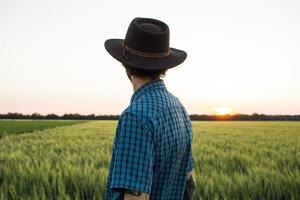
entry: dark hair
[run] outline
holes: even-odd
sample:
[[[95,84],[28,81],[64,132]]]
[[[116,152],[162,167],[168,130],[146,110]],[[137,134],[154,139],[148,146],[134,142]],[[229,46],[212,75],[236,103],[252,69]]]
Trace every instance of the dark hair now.
[[[145,70],[132,67],[122,63],[122,64],[126,69],[127,74],[130,75],[142,78],[150,78],[152,80],[156,80],[164,77],[166,73],[167,70],[166,69],[160,70]]]

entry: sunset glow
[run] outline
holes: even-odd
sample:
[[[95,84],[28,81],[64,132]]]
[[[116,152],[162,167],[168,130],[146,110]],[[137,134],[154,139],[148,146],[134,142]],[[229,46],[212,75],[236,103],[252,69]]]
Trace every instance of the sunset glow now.
[[[232,114],[232,109],[227,107],[221,106],[223,107],[218,107],[214,108],[214,113],[217,115],[223,115]]]

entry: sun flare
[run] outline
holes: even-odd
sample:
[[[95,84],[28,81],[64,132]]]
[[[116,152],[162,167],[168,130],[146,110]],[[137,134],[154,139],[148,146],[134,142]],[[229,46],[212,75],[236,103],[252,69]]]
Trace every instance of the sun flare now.
[[[228,107],[222,106],[223,107],[218,107],[214,108],[214,113],[217,115],[225,115],[232,114],[232,109]]]

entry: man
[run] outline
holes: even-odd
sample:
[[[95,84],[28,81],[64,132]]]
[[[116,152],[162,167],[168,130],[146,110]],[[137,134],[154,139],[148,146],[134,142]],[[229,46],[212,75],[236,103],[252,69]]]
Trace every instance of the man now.
[[[126,70],[127,75],[133,86],[134,94],[132,95],[130,104],[121,114],[117,128],[113,146],[113,150],[107,183],[107,190],[105,194],[105,199],[110,200],[120,199],[131,200],[144,200],[148,199],[159,200],[173,200],[192,199],[193,190],[195,186],[192,171],[193,167],[192,150],[192,126],[188,115],[185,109],[178,99],[168,92],[162,79],[167,69],[174,67],[180,64],[185,60],[187,55],[184,51],[169,47],[169,27],[163,22],[158,20],[146,18],[134,18],[128,29],[125,39],[110,39],[105,42],[105,48],[113,57],[122,63]]]

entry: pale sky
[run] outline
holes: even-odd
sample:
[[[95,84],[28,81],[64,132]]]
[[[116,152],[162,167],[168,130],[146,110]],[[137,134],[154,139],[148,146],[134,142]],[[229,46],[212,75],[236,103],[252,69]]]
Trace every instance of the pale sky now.
[[[196,1],[156,0],[147,1],[141,0],[116,1],[112,0],[84,1],[48,0],[0,0],[0,113],[17,112],[28,114],[35,112],[43,114],[51,113],[62,114],[66,113],[97,114],[119,114],[128,106],[133,90],[122,66],[107,53],[104,47],[105,40],[111,38],[124,38],[129,24],[134,17],[146,17],[160,19],[170,26],[170,46],[184,50],[189,54],[186,61],[177,67],[168,71],[164,80],[168,90],[180,99],[190,114],[212,114],[215,107],[225,106],[231,108],[233,113],[300,114],[300,0],[284,0],[278,1],[250,0],[232,1],[218,0]]]

